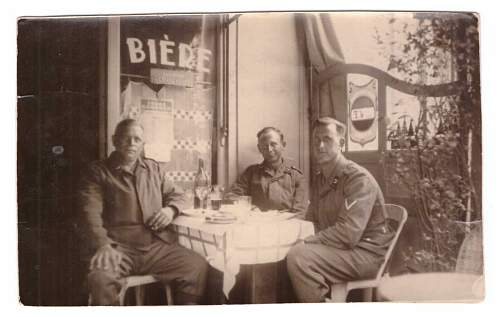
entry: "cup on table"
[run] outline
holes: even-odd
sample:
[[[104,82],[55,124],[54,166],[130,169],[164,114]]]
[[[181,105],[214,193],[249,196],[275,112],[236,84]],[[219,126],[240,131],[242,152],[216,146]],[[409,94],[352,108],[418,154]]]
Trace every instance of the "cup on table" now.
[[[236,200],[234,202],[234,209],[237,214],[242,218],[244,218],[249,215],[250,212],[252,207],[252,201],[251,196],[238,196]]]
[[[220,210],[222,202],[223,192],[223,187],[219,185],[213,185],[209,197],[210,202],[210,206],[212,210]]]
[[[193,209],[194,207],[194,198],[195,196],[194,191],[190,190],[188,190],[184,192],[186,201],[186,209]]]
[[[243,211],[250,211],[252,206],[252,200],[251,196],[238,196],[237,200],[236,198],[236,203],[237,207]]]

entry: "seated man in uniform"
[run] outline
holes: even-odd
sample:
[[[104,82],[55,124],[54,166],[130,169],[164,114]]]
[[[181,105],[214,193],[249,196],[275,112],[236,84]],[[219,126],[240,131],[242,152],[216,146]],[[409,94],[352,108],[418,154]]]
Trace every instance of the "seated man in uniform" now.
[[[89,242],[93,256],[90,261],[88,284],[92,305],[117,305],[122,278],[131,275],[152,275],[164,283],[168,283],[174,287],[174,304],[194,304],[199,303],[205,288],[208,265],[202,257],[193,252],[178,245],[172,232],[167,231],[167,227],[177,215],[185,203],[183,193],[166,179],[164,171],[156,161],[140,157],[144,147],[143,128],[136,120],[126,119],[117,125],[113,138],[114,152],[105,160],[92,163],[83,178],[79,190],[79,204],[83,217],[84,238]]]
[[[257,206],[261,211],[274,210],[285,210],[293,213],[300,212],[305,212],[307,205],[307,190],[305,181],[301,171],[286,160],[282,156],[286,144],[283,134],[277,128],[271,127],[266,127],[257,133],[258,143],[257,147],[264,160],[262,163],[249,166],[233,185],[226,195],[226,199],[233,200],[240,196],[251,196],[253,205]]]
[[[346,159],[340,151],[344,143],[345,125],[331,118],[320,118],[315,124],[313,132],[313,153],[317,169],[317,175],[306,219],[314,222],[316,234],[307,238],[293,247],[287,256],[287,267],[294,290],[300,302],[324,302],[329,293],[331,284],[374,277],[383,261],[384,257],[394,233],[387,225],[383,195],[377,182],[367,170],[355,163]]]

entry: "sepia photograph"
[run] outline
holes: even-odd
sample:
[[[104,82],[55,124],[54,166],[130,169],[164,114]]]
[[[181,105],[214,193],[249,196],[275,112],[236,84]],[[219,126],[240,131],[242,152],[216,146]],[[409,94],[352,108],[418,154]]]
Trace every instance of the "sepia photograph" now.
[[[25,306],[129,306],[379,302],[416,303],[479,303],[486,299],[483,242],[483,150],[478,13],[462,11],[264,11],[260,12],[177,13],[56,16],[20,16],[17,20],[17,226],[19,303]]]

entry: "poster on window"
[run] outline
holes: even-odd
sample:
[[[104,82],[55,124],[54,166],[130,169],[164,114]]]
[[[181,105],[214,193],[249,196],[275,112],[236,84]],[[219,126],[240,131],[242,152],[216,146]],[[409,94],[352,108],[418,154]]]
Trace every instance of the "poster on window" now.
[[[145,129],[145,142],[144,155],[160,162],[165,166],[172,181],[184,188],[191,188],[198,166],[199,159],[203,159],[208,174],[211,175],[212,155],[212,135],[214,111],[216,102],[216,33],[218,20],[216,16],[159,16],[145,20],[144,17],[123,17],[120,21],[120,55],[121,101],[120,118],[135,118],[141,122]]]
[[[144,142],[145,140],[144,152],[145,156],[161,162],[169,162],[171,159],[171,152],[174,140],[173,114],[174,106],[172,99],[158,97],[156,93],[145,84],[130,81],[122,94],[121,101],[123,105],[121,111],[120,115],[122,119],[129,118],[136,119],[145,127],[144,134]]]

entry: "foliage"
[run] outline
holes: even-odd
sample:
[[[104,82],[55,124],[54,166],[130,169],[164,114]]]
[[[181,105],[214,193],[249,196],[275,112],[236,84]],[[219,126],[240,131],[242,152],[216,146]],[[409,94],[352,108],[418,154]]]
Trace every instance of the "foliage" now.
[[[393,162],[395,174],[390,175],[390,181],[405,187],[411,194],[417,208],[416,212],[423,235],[424,250],[410,250],[407,260],[418,263],[427,270],[438,271],[454,270],[457,249],[463,235],[463,229],[456,225],[456,221],[463,221],[481,217],[480,199],[474,187],[474,177],[470,170],[470,151],[474,142],[476,149],[481,150],[481,132],[479,86],[479,66],[477,20],[472,16],[462,14],[458,16],[444,16],[438,15],[416,16],[413,24],[393,19],[388,22],[396,32],[390,35],[392,39],[396,36],[405,40],[395,41],[383,36],[377,31],[375,36],[382,48],[390,46],[388,57],[388,71],[406,81],[421,85],[440,84],[444,82],[455,81],[457,94],[443,97],[428,98],[419,96],[420,111],[414,137],[402,136],[400,143],[402,149],[387,152],[387,160]]]

